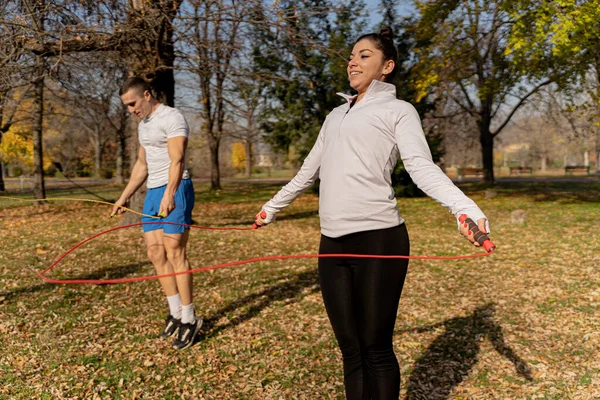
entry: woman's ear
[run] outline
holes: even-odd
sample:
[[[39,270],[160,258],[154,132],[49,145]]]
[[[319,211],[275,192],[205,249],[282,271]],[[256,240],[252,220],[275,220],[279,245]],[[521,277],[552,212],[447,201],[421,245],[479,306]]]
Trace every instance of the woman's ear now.
[[[393,60],[389,60],[385,62],[385,65],[383,70],[383,74],[387,75],[391,74],[394,69],[395,65],[395,63]]]

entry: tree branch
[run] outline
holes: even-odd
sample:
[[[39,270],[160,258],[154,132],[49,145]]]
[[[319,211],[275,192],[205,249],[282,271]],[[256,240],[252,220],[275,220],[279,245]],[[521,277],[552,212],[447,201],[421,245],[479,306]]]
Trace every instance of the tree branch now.
[[[539,84],[523,97],[520,100],[513,108],[506,118],[504,122],[493,132],[491,132],[491,136],[493,137],[497,136],[508,123],[516,112],[525,102],[529,97],[535,93],[541,88],[553,82],[553,80],[549,79]]]

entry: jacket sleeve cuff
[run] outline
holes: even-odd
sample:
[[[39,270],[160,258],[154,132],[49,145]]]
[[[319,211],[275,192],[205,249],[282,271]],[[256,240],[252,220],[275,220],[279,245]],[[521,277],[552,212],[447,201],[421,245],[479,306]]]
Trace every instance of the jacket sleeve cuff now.
[[[267,216],[264,220],[267,224],[272,222],[275,220],[277,212],[280,210],[270,205],[270,201],[263,205],[262,210],[266,212]]]

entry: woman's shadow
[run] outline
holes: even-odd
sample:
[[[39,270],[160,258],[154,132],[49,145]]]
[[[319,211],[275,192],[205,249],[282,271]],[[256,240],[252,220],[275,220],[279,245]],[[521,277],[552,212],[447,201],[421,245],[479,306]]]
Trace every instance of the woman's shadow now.
[[[469,316],[453,318],[438,324],[411,330],[413,332],[422,332],[431,331],[442,326],[446,330],[432,342],[422,356],[417,359],[414,369],[410,376],[405,400],[439,400],[448,399],[453,389],[457,386],[468,376],[469,372],[476,363],[480,349],[480,342],[486,338],[490,340],[495,350],[514,364],[517,373],[528,381],[533,379],[531,368],[524,360],[519,357],[511,347],[506,344],[501,326],[492,319],[496,307],[491,303],[486,305],[479,307]]]

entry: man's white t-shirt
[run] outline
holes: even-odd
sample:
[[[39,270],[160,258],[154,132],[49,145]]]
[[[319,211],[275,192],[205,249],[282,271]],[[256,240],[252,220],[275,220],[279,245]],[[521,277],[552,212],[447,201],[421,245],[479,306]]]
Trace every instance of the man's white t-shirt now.
[[[171,161],[168,152],[167,143],[168,139],[180,136],[189,137],[189,127],[184,117],[180,111],[174,108],[160,104],[155,111],[141,121],[138,127],[138,134],[140,143],[146,151],[146,158],[148,170],[147,186],[149,189],[158,187],[168,184],[169,170]],[[184,168],[182,179],[189,179],[189,174],[186,167],[185,162],[187,158],[187,150],[184,159]]]

